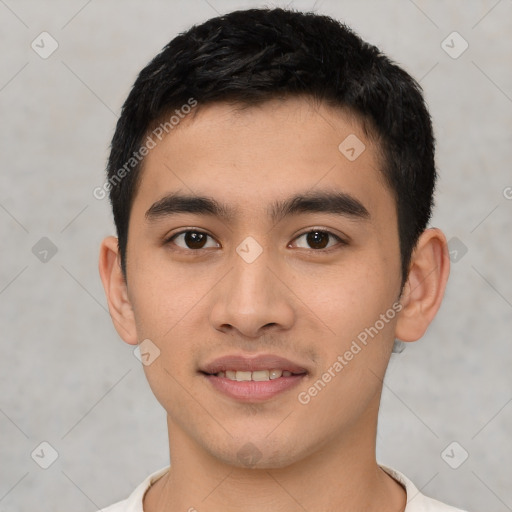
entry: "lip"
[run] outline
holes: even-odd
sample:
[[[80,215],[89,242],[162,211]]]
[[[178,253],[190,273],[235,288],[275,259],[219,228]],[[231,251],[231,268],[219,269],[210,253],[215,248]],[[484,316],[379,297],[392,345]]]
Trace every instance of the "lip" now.
[[[212,385],[214,389],[233,399],[243,402],[262,402],[270,399],[281,393],[298,385],[309,373],[306,368],[286,358],[272,354],[262,354],[255,356],[249,356],[241,354],[233,354],[218,358],[201,367],[200,372],[207,381]],[[214,374],[230,370],[249,371],[268,370],[273,369],[286,370],[294,374],[287,377],[281,377],[267,381],[234,381],[225,377],[218,377]]]
[[[296,386],[308,375],[305,373],[298,375],[292,375],[288,377],[281,377],[267,381],[234,381],[225,377],[218,377],[214,375],[203,374],[203,377],[212,385],[215,390],[220,392],[237,401],[255,403],[267,401],[275,396]]]
[[[271,354],[262,354],[252,357],[240,354],[234,354],[218,358],[200,368],[200,372],[212,375],[220,372],[229,370],[234,371],[238,370],[243,371],[252,371],[276,369],[285,370],[295,374],[303,374],[308,373],[307,369],[285,358]]]

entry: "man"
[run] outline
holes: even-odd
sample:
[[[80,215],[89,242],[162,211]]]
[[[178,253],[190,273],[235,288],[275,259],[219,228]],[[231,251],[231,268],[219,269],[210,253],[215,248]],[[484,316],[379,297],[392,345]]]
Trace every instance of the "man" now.
[[[409,75],[343,25],[328,17],[277,9],[236,11],[196,26],[172,40],[139,75],[125,103],[112,142],[107,181],[118,235],[102,243],[99,267],[114,325],[124,342],[141,345],[146,376],[154,394],[167,413],[171,465],[148,476],[127,499],[108,508],[108,512],[135,511],[314,511],[417,512],[458,510],[422,495],[403,474],[377,463],[375,453],[377,421],[383,378],[396,339],[409,343],[421,338],[440,306],[449,271],[446,240],[440,229],[428,228],[436,176],[431,122],[418,85]]]

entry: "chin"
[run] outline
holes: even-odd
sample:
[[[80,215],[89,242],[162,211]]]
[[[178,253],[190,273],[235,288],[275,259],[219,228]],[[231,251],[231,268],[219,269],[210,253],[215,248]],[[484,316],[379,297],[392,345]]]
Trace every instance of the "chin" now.
[[[254,437],[237,440],[230,439],[228,442],[229,446],[220,453],[212,449],[211,454],[226,464],[240,468],[255,469],[278,469],[287,467],[307,456],[303,438],[299,450],[295,442],[287,442],[291,438],[286,436],[281,439],[274,438],[270,440],[267,432],[259,437]]]

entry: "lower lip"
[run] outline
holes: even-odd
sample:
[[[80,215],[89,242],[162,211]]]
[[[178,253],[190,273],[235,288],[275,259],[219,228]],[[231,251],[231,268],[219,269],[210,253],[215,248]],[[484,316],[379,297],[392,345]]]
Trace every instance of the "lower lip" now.
[[[296,375],[292,375],[288,377],[281,377],[266,381],[236,381],[223,377],[217,377],[214,375],[209,375],[203,374],[215,389],[234,399],[245,402],[259,402],[267,400],[298,385],[307,374]]]

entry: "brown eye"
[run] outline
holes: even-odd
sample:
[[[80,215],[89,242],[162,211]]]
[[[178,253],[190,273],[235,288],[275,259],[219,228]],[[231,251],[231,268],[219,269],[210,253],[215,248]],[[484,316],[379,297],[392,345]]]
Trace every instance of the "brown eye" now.
[[[295,239],[298,240],[304,238],[307,245],[306,247],[302,246],[303,248],[316,250],[320,250],[332,247],[335,243],[329,245],[330,239],[333,239],[339,243],[344,243],[342,239],[336,235],[328,231],[315,229],[305,233],[304,233]]]
[[[315,249],[324,249],[328,245],[329,239],[329,234],[324,232],[316,231],[311,232],[307,233],[306,240],[311,247]]]
[[[207,241],[210,236],[204,232],[191,230],[187,230],[176,234],[171,237],[168,241],[175,244],[184,249],[198,250],[206,247]],[[218,246],[215,243],[213,246],[214,247]],[[208,246],[212,248],[212,245]]]

